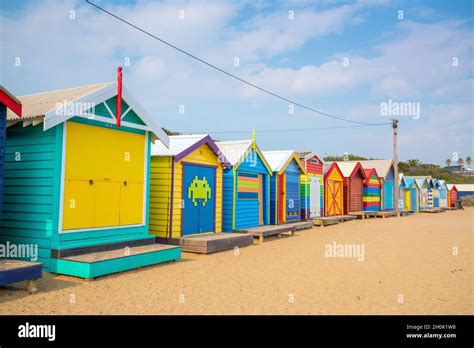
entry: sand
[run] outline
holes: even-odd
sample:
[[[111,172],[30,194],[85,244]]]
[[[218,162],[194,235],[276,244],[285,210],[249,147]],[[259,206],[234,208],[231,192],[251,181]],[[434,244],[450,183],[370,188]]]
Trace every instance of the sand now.
[[[240,249],[238,256],[232,251],[206,255],[184,253],[181,261],[148,267],[99,278],[90,282],[70,277],[45,274],[40,283],[40,292],[29,296],[21,283],[0,290],[0,314],[473,314],[473,229],[474,207],[463,211],[450,211],[438,214],[417,214],[409,217],[351,221],[342,224],[298,232],[295,236],[269,240],[263,244]],[[364,245],[364,259],[360,261],[353,257],[326,257],[326,244],[342,243]]]

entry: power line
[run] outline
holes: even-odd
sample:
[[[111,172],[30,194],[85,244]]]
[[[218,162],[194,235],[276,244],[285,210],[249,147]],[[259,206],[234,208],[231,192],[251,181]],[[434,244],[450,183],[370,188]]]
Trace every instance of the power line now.
[[[283,129],[267,130],[269,129],[261,130],[254,130],[258,133],[268,133],[291,132],[307,131],[324,130],[339,129],[350,128],[354,128],[370,126],[379,126],[388,124],[392,123],[384,123],[380,124],[369,124],[365,125],[343,126],[324,127],[310,128],[288,129]],[[217,134],[238,134],[249,133],[248,129],[245,131],[217,131],[195,132],[180,132],[186,134],[198,134],[202,133]]]
[[[176,50],[220,72],[241,82],[272,96],[305,109],[323,116],[335,119],[366,126],[381,125],[386,125],[392,123],[369,123],[352,120],[337,116],[332,115],[315,109],[294,101],[263,88],[250,82],[231,73],[208,62],[178,47],[135,25],[120,17],[97,5],[88,0],[86,2],[103,12],[132,27],[151,37]]]

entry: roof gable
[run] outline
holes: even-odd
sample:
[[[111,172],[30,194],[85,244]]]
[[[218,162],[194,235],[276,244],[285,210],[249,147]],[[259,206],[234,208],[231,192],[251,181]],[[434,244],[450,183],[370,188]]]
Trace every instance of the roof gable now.
[[[272,170],[264,155],[263,154],[256,144],[255,139],[251,140],[229,141],[225,141],[215,142],[219,149],[227,159],[231,165],[237,169],[245,161],[253,149],[262,162],[264,166],[268,171],[271,175]]]
[[[88,119],[93,119],[101,122],[113,124],[116,124],[115,102],[117,94],[117,82],[112,82],[40,93],[18,97],[24,106],[25,114],[25,118],[36,119],[42,119],[44,124],[44,130],[47,130],[60,124],[74,117],[80,117]],[[140,105],[126,88],[122,85],[122,105],[121,124],[126,127],[138,129],[152,132],[161,141],[168,146],[168,137],[164,131],[160,128]],[[8,118],[10,122],[14,123],[19,119],[14,115],[9,113]],[[129,115],[127,120],[127,115],[131,112],[137,117],[134,119]],[[137,122],[137,118],[142,122]]]
[[[342,180],[344,177],[344,176],[337,163],[336,162],[332,162],[332,163],[325,166],[324,175],[325,178],[330,175],[331,175],[332,171],[336,170],[341,178]]]
[[[20,101],[12,94],[5,88],[1,85],[0,86],[0,104],[4,105],[15,114],[20,117],[22,116],[22,105]]]
[[[274,172],[283,173],[287,167],[293,159],[303,173],[306,174],[306,172],[304,168],[293,150],[283,150],[281,151],[264,151],[262,152],[264,156],[269,164],[272,171]]]

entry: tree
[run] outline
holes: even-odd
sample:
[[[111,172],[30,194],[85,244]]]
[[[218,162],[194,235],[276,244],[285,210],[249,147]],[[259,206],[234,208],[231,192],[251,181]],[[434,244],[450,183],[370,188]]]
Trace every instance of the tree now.
[[[462,167],[464,163],[464,160],[461,158],[460,157],[457,161],[458,166],[461,166]]]
[[[465,161],[469,168],[470,166],[471,168],[472,160],[470,156],[469,156],[467,156],[465,160]]]
[[[448,160],[447,158],[445,162],[446,166],[450,166],[452,162],[451,159],[448,158]]]
[[[411,159],[407,161],[408,166],[411,167],[416,167],[420,165],[421,163],[421,161],[417,159]]]

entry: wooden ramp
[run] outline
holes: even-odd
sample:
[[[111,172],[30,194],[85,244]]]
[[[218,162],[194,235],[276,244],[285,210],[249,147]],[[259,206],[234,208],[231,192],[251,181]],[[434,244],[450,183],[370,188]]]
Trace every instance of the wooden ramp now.
[[[438,213],[442,212],[441,208],[427,208],[429,209],[423,209],[419,211],[422,213]]]
[[[244,233],[258,238],[260,243],[263,243],[265,238],[271,236],[276,236],[280,239],[283,233],[288,233],[293,236],[295,232],[299,230],[309,229],[313,227],[313,221],[306,221],[302,222],[291,223],[279,225],[270,225],[255,227],[253,228],[236,230],[235,232]]]
[[[187,252],[208,254],[210,253],[232,249],[236,247],[245,247],[253,244],[253,238],[251,235],[240,233],[224,233],[219,233],[200,235],[194,235],[182,237],[180,239],[180,244],[182,251]]]
[[[0,259],[0,286],[3,286],[20,282],[27,281],[27,288],[29,293],[37,292],[38,286],[38,281],[42,276],[42,263],[16,260]]]
[[[354,216],[358,219],[362,219],[363,220],[367,218],[374,217],[377,215],[377,212],[373,211],[358,211],[356,212],[350,212],[349,214],[350,216]]]
[[[319,226],[322,227],[337,224],[339,223],[339,218],[335,217],[319,217],[313,219],[313,222],[315,226]]]
[[[395,210],[389,210],[387,211],[381,211],[377,212],[376,217],[380,217],[384,218],[389,217],[396,217],[397,215],[397,214]]]
[[[400,216],[406,216],[414,214],[414,211],[410,210],[401,210],[400,212]]]
[[[344,222],[354,220],[358,217],[350,215],[349,215],[338,215],[334,216],[330,216],[327,218],[337,218],[339,222]]]
[[[179,246],[150,243],[150,244],[96,251],[84,251],[72,255],[62,256],[57,259],[52,258],[56,265],[57,273],[69,275],[87,279],[91,279],[105,275],[124,271],[175,260],[180,259],[181,255],[181,249]]]

